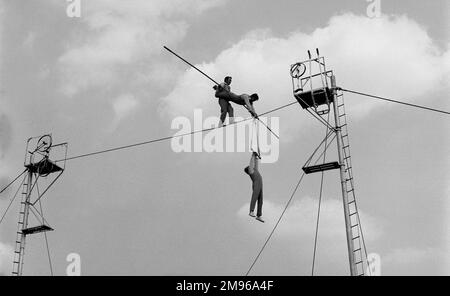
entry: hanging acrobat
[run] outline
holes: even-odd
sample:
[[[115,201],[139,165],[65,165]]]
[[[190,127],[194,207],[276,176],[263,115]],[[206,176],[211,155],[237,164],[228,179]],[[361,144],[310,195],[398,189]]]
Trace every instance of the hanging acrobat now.
[[[259,142],[259,125],[257,119],[253,119],[253,130],[251,139],[250,143],[250,147],[252,154],[250,160],[249,166],[244,169],[245,173],[248,174],[252,181],[252,198],[251,196],[249,215],[252,217],[256,217],[256,221],[265,222],[262,218],[263,194],[263,186],[262,177],[259,171],[259,160],[261,159],[260,155]],[[255,216],[254,210],[257,203],[257,212]]]

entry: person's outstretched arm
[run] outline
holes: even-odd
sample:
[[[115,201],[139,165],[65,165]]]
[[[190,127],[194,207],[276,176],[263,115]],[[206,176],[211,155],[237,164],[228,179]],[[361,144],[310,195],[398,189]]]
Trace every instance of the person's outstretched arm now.
[[[257,168],[257,161],[256,157],[254,153],[252,153],[252,155],[250,159],[249,168],[249,173],[252,174],[254,173],[255,169],[256,166]]]
[[[253,152],[252,155],[252,156],[254,159],[254,164],[255,162],[254,169],[254,170],[259,171],[259,156],[257,152]]]
[[[253,106],[250,102],[250,97],[247,95],[243,95],[243,98],[245,102],[245,106],[247,110],[251,113],[253,117],[257,118],[257,114]]]

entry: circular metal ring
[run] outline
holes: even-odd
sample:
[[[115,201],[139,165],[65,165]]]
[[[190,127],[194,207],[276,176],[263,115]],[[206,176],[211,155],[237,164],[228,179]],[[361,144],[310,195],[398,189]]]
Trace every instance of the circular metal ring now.
[[[52,145],[52,139],[50,135],[45,135],[41,137],[40,137],[37,143],[35,152],[36,151],[44,153],[49,151],[49,150]]]
[[[304,74],[306,71],[306,65],[302,63],[297,63],[293,65],[292,65],[290,70],[292,79],[293,78],[295,78],[297,79],[304,75]]]

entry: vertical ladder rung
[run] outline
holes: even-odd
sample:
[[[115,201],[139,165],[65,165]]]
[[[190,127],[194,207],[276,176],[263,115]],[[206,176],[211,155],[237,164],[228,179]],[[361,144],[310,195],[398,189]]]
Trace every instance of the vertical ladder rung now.
[[[352,252],[356,252],[361,251],[361,248],[359,248],[355,250]]]
[[[350,206],[351,203],[355,203],[355,200],[353,200],[348,203]],[[353,189],[352,188],[352,190],[353,190]]]
[[[351,228],[353,228],[359,225],[360,224],[354,224],[356,225],[352,225]]]
[[[353,213],[349,215],[350,217],[358,213],[356,212]]]
[[[357,265],[363,263],[363,261],[360,261],[356,263],[354,264]]]
[[[355,240],[361,237],[359,235],[353,238],[351,239],[353,240]]]

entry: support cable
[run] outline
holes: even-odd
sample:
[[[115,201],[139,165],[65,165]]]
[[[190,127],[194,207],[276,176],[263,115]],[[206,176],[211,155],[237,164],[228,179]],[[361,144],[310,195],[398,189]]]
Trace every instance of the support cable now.
[[[43,212],[38,210],[38,208],[36,208],[35,203],[30,203],[31,207],[29,208],[32,209],[34,208],[40,217],[36,216],[36,213],[35,216],[37,219],[38,220],[42,219],[42,224],[49,226],[50,225],[44,217]],[[38,195],[40,195],[39,190],[39,186],[37,186]],[[40,200],[39,201],[40,203]],[[42,207],[41,208],[42,210]]]
[[[19,174],[16,178],[3,188],[0,192],[0,194],[2,193],[10,186],[25,173],[28,170],[24,170],[21,174]]]
[[[316,226],[313,256],[312,267],[311,276],[314,276],[315,262],[317,248],[318,234],[319,228],[320,214],[322,198],[323,189],[324,177],[324,171],[322,171],[321,174],[320,190],[318,208]],[[325,141],[325,147],[323,155],[323,163],[325,163],[326,157],[326,148],[327,144]],[[328,127],[326,130],[326,134],[328,135]],[[329,122],[329,112],[327,121]]]
[[[22,186],[25,181],[25,176],[18,188],[15,194],[14,193],[14,197],[11,200],[2,217],[0,220],[0,224],[2,223],[4,219],[12,204],[16,198],[19,191],[22,187]],[[23,174],[22,172],[21,176]]]
[[[314,156],[320,148],[324,142],[325,144],[328,138],[329,138],[332,133],[333,135],[333,131],[329,131],[331,132],[328,132],[324,139],[322,141],[313,152],[311,156],[308,159],[303,166],[304,167],[309,165],[312,160]],[[330,141],[333,141],[335,137],[335,133],[334,136],[332,140]],[[318,157],[319,159],[323,154],[323,153]],[[318,161],[317,159],[316,164]],[[326,144],[325,146],[327,146]]]
[[[78,155],[55,161],[56,162],[66,161],[91,156],[114,151],[126,149],[134,147],[139,146],[150,144],[163,141],[186,136],[204,132],[211,131],[217,129],[222,128],[247,121],[254,118],[253,117],[249,117],[244,119],[225,126],[219,127],[213,127],[194,131],[186,133],[173,136],[169,136],[161,138],[128,145],[118,147],[85,154]],[[265,115],[279,110],[285,108],[294,104],[295,103],[290,103],[285,105],[268,111],[259,115]]]
[[[250,267],[245,275],[246,277],[250,273],[252,269],[258,260],[263,251],[274,233],[287,209],[295,194],[298,189],[299,186],[305,175],[303,172],[295,188],[292,193],[290,198],[287,203],[284,209],[274,227],[257,255]]]
[[[337,88],[340,90],[356,94],[373,98],[390,102],[401,104],[426,110],[435,112],[442,113],[448,115],[450,115],[450,112],[442,110],[431,108],[419,105],[413,104],[395,100],[390,99],[378,96],[368,94],[356,91],[354,91],[342,88]]]
[[[263,245],[260,250],[247,272],[246,272],[245,276],[248,276],[251,271],[261,255],[275,231],[282,219],[294,196],[297,190],[305,175],[303,172],[293,192],[280,216],[271,232]],[[332,142],[334,140],[334,136],[333,138],[328,144],[325,149],[326,150]],[[319,159],[315,162],[315,164],[317,163]]]
[[[44,232],[45,241],[46,245],[48,259],[49,263],[50,271],[51,276],[54,276],[52,263],[51,258],[49,245],[48,241],[47,234],[48,233]],[[44,217],[43,208],[41,202],[41,200],[39,200],[39,204],[43,220],[44,223],[44,220],[43,215]],[[38,189],[38,193],[39,195],[39,191]]]

